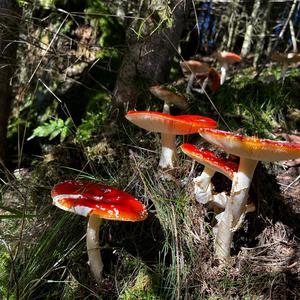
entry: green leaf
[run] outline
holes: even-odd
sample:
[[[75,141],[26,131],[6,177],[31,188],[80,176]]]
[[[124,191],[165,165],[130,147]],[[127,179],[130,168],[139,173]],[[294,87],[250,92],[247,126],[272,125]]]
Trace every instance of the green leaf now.
[[[69,133],[69,129],[68,127],[64,127],[61,132],[60,138],[60,142],[62,143],[68,135]]]
[[[49,141],[55,138],[60,135],[60,141],[63,142],[70,132],[69,128],[72,124],[73,123],[71,118],[67,118],[66,121],[63,120],[59,118],[55,120],[51,120],[47,123],[44,123],[44,124],[34,129],[33,133],[32,134],[27,140],[31,140],[35,137],[49,137]]]

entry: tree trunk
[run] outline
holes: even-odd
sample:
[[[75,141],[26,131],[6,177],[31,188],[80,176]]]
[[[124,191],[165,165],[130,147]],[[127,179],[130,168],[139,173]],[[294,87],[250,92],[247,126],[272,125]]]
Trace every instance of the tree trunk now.
[[[286,30],[288,24],[293,14],[296,7],[297,1],[298,0],[294,0],[292,5],[288,16],[283,27],[282,28],[282,29],[278,37],[278,41],[279,40],[283,39],[284,34]]]
[[[239,18],[238,16],[234,31],[231,43],[231,50],[233,51],[235,47],[236,41],[239,35],[241,20],[246,16],[246,12],[245,5],[242,6],[242,10],[239,14]],[[229,48],[228,50],[230,50]]]
[[[297,42],[296,38],[293,24],[292,20],[289,20],[289,24],[290,32],[293,48],[293,52],[296,53],[298,52],[297,46]]]
[[[228,26],[229,30],[228,37],[227,46],[226,50],[230,51],[232,47],[233,35],[234,37],[235,29],[236,27],[239,22],[238,12],[239,0],[237,0],[232,3],[232,11],[229,22]]]
[[[113,115],[117,112],[122,116],[124,111],[129,108],[133,108],[139,95],[140,95],[144,87],[148,88],[149,86],[165,82],[170,69],[170,64],[178,46],[184,27],[186,18],[191,6],[191,1],[172,0],[170,5],[172,12],[172,26],[164,24],[157,28],[159,22],[156,22],[154,14],[146,18],[144,27],[147,32],[142,38],[132,31],[132,23],[127,33],[128,51],[123,60],[114,90],[113,105]],[[153,8],[149,4],[146,10],[146,14],[149,14],[149,10]]]
[[[285,32],[288,24],[293,14],[296,7],[296,5],[298,2],[297,0],[293,0],[293,2],[289,11],[288,17],[287,18],[278,36],[271,36],[269,39],[269,40],[266,52],[266,56],[269,57],[271,54],[277,47],[277,46],[281,40],[282,41]],[[264,68],[268,60],[264,60],[266,61],[260,65],[259,69],[255,77],[257,78],[260,74]],[[275,41],[274,43],[272,42]]]
[[[1,53],[0,60],[0,89],[1,93],[0,98],[0,157],[2,164],[5,160],[5,149],[8,119],[11,111],[12,95],[12,79],[16,64],[16,55],[17,45],[16,41],[18,36],[18,26],[20,22],[20,10],[17,4],[17,1],[0,0],[0,49]]]
[[[252,13],[250,19],[250,20],[247,25],[241,52],[241,56],[244,57],[250,52],[251,47],[251,43],[253,30],[254,24],[257,18],[259,10],[261,4],[261,0],[256,0],[254,3]]]
[[[266,36],[268,31],[267,26],[269,18],[272,5],[272,2],[268,2],[266,9],[264,13],[263,18],[260,35],[259,36],[256,44],[256,48],[254,56],[253,65],[256,69],[257,66],[257,63],[259,59],[263,52],[265,43]]]

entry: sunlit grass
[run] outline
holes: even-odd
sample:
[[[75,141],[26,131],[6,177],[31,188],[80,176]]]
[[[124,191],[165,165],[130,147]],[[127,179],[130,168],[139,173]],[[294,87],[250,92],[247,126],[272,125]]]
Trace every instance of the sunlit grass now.
[[[225,270],[220,270],[213,258],[213,237],[211,228],[205,219],[207,212],[205,208],[196,202],[188,189],[189,182],[185,187],[181,180],[188,176],[190,165],[188,161],[180,160],[178,168],[171,175],[167,181],[157,169],[160,143],[158,134],[147,133],[127,123],[111,140],[99,137],[99,141],[108,145],[107,149],[114,149],[110,157],[103,155],[100,150],[91,157],[90,140],[82,145],[85,156],[90,162],[82,168],[68,166],[52,167],[55,176],[45,177],[43,172],[36,172],[36,176],[29,185],[29,190],[35,190],[35,200],[30,202],[30,207],[25,209],[22,201],[15,207],[1,206],[1,226],[9,231],[2,237],[5,242],[1,244],[0,285],[1,298],[9,295],[9,299],[75,299],[79,293],[84,297],[120,299],[180,299],[186,296],[192,299],[224,299],[224,297],[238,297],[244,299],[263,299],[271,289],[269,285],[284,282],[284,274],[267,272],[260,274],[248,268],[229,267]],[[64,179],[84,179],[106,184],[125,190],[147,205],[149,212],[149,219],[140,224],[105,222],[101,232],[101,251],[105,260],[104,282],[102,287],[96,285],[90,275],[85,247],[86,220],[50,207],[50,192],[52,184]],[[222,115],[233,129],[262,137],[274,138],[273,134],[277,129],[286,130],[295,128],[295,123],[287,124],[286,111],[300,106],[295,100],[297,95],[292,79],[287,77],[284,86],[274,82],[263,82],[267,75],[257,80],[248,74],[237,78],[225,84],[213,98]],[[191,113],[209,112],[213,118],[214,111],[203,101],[192,106]],[[24,238],[20,239],[20,225],[23,220],[27,221],[24,227]],[[19,241],[19,249],[17,257],[12,256]],[[50,168],[50,164],[45,164],[42,168]]]
[[[297,125],[290,122],[285,118],[289,109],[299,108],[299,103],[297,93],[298,87],[296,83],[292,80],[292,76],[299,75],[296,70],[291,71],[287,77],[284,83],[276,81],[275,77],[271,78],[267,77],[271,74],[264,72],[257,78],[255,78],[250,68],[242,71],[242,75],[236,75],[230,83],[225,83],[220,90],[215,96],[215,102],[220,111],[233,130],[241,130],[250,135],[255,135],[261,137],[274,138],[273,133],[279,131],[287,131],[296,129]],[[270,70],[276,72],[276,68]]]

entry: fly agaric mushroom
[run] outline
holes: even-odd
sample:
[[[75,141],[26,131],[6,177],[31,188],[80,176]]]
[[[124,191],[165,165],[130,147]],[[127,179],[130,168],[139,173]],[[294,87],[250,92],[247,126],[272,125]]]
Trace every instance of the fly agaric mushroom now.
[[[194,145],[185,143],[180,146],[181,150],[187,155],[198,162],[204,165],[204,168],[200,176],[194,178],[194,191],[196,199],[199,203],[205,204],[210,201],[216,202],[212,203],[224,208],[225,201],[223,200],[227,198],[220,195],[214,199],[212,193],[211,178],[214,176],[215,172],[221,173],[227,177],[232,180],[234,173],[238,171],[238,166],[235,162],[223,159],[215,155],[215,153],[211,151],[207,150],[203,148],[198,148]]]
[[[91,271],[97,283],[100,283],[102,276],[103,264],[99,247],[99,229],[103,219],[122,221],[142,221],[146,219],[148,214],[145,206],[132,196],[125,192],[109,186],[85,181],[67,181],[56,184],[51,191],[51,196],[53,200],[53,204],[62,209],[82,216],[89,217],[86,238],[88,258]]]
[[[288,65],[292,63],[296,63],[300,61],[300,54],[298,53],[283,53],[275,52],[271,54],[271,59],[282,64],[282,68],[280,78],[281,79],[284,81],[286,72],[288,68]]]
[[[208,85],[210,89],[214,92],[218,91],[220,87],[220,76],[216,69],[214,68],[209,68],[209,69],[208,73],[203,73],[201,74],[197,73],[196,76],[197,79],[202,79],[203,81],[202,88],[200,89],[195,89],[195,88],[192,90],[200,93],[204,92],[203,91],[203,89],[205,89],[207,85]]]
[[[240,62],[241,61],[241,57],[237,54],[231,52],[224,51],[220,52],[214,52],[212,56],[218,60],[218,61],[221,65],[221,78],[220,83],[222,86],[225,81],[227,73],[228,67],[231,63],[232,64],[236,62]]]
[[[203,127],[216,128],[218,124],[213,120],[207,117],[192,115],[186,115],[174,116],[167,114],[149,111],[129,111],[125,117],[134,124],[148,131],[162,133],[162,137],[161,141],[162,145],[161,155],[159,163],[159,167],[164,168],[174,168],[177,161],[176,143],[176,135],[186,135],[198,132],[198,129]]]
[[[254,137],[248,137],[228,132],[212,129],[201,128],[199,131],[200,135],[207,141],[229,153],[240,157],[240,161],[238,171],[234,173],[232,187],[229,199],[226,204],[225,210],[222,214],[219,224],[215,244],[215,249],[217,257],[223,260],[227,260],[230,256],[230,251],[233,234],[235,230],[239,227],[241,218],[246,210],[246,205],[248,194],[254,171],[258,161],[274,161],[292,159],[300,157],[300,144],[265,139],[261,139]]]
[[[209,70],[209,66],[205,63],[199,61],[193,60],[187,60],[189,61],[184,61],[180,63],[181,68],[185,76],[188,76],[188,82],[186,90],[186,93],[191,93],[192,88],[194,79],[195,79],[196,74],[202,74],[205,73],[206,75]]]
[[[185,97],[176,93],[173,92],[166,88],[156,85],[158,86],[153,86],[149,88],[150,92],[155,96],[160,99],[164,101],[163,112],[164,113],[170,114],[170,107],[172,104],[179,108],[185,111],[188,107],[188,103]]]
[[[220,76],[216,69],[215,68],[211,68],[209,69],[208,78],[208,85],[211,89],[211,90],[215,92],[219,90],[220,88],[221,81]]]

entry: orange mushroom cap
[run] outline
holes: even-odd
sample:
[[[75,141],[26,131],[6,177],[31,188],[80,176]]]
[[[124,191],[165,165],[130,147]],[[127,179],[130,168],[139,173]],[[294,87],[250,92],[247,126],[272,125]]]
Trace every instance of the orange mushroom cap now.
[[[220,88],[220,76],[216,69],[214,68],[210,68],[209,71],[208,76],[210,84],[209,85],[213,91],[217,92]]]
[[[223,51],[221,52],[216,52],[212,55],[220,62],[223,63],[227,63],[231,64],[236,62],[240,62],[241,60],[241,56],[232,52]]]
[[[153,95],[162,100],[168,104],[173,104],[179,108],[184,110],[188,108],[188,104],[186,98],[183,96],[173,92],[166,88],[164,88],[158,85],[148,88]]]
[[[187,60],[189,61],[184,61],[180,63],[183,73],[188,74],[195,73],[193,74],[200,73],[205,73],[209,71],[209,66],[205,63],[199,61],[193,60]]]
[[[214,152],[207,150],[203,148],[198,148],[194,145],[186,143],[180,146],[181,150],[187,155],[203,165],[223,174],[229,178],[230,179],[234,178],[233,177],[234,173],[238,171],[238,166],[235,162],[223,159],[217,156]]]
[[[73,181],[69,181],[61,182],[54,186],[51,192],[51,196],[53,200],[53,204],[62,209],[68,211],[81,215],[86,216],[94,215],[104,219],[126,221],[141,221],[147,218],[148,213],[144,205],[127,193],[112,187],[101,184],[84,181]]]
[[[129,121],[138,126],[148,131],[152,132],[156,132],[169,134],[180,135],[185,135],[192,134],[198,132],[198,129],[204,127],[215,128],[219,125],[215,121],[207,117],[200,116],[194,115],[186,115],[174,116],[167,114],[158,112],[146,111],[128,111],[127,115],[125,116]]]
[[[259,161],[276,161],[292,159],[300,157],[300,143],[292,143],[281,141],[275,141],[267,139],[261,139],[254,137],[247,137],[242,135],[224,131],[213,129],[200,128],[199,133],[204,139],[222,149],[228,153],[230,153],[240,157],[243,157]]]

